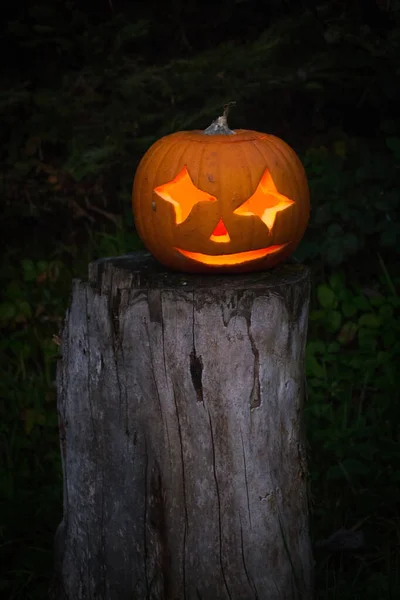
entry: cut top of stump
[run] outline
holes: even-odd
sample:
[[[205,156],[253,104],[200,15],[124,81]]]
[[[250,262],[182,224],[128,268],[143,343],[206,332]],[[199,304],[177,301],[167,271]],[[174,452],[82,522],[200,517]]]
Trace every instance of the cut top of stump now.
[[[218,290],[225,290],[272,289],[295,285],[309,279],[309,269],[300,263],[290,261],[280,265],[274,269],[247,274],[226,274],[206,275],[178,273],[170,270],[158,263],[148,251],[136,251],[136,252],[118,257],[103,258],[93,262],[89,266],[89,283],[103,293],[107,293],[112,289],[168,289],[194,291],[199,289]]]

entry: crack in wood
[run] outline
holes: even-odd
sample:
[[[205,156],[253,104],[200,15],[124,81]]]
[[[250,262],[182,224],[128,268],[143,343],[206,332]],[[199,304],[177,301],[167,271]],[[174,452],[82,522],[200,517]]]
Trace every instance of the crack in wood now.
[[[247,505],[250,530],[252,527],[251,512],[250,508],[249,493],[248,483],[247,472],[247,467],[245,451],[244,445],[243,434],[241,430],[240,432],[241,436],[242,448],[243,461],[244,471],[245,486],[246,492]]]
[[[182,430],[181,425],[178,404],[174,388],[173,393],[178,429],[179,442],[180,446],[182,478],[183,503],[185,520],[184,518],[184,527],[182,545],[183,543],[182,554],[182,568],[183,588],[184,600],[186,600],[186,544],[188,524],[187,499],[186,488],[185,465],[185,458],[183,446]]]
[[[254,357],[253,384],[250,396],[250,411],[260,407],[261,403],[260,376],[260,365],[259,350],[255,341],[253,335],[251,331],[251,318],[247,321],[247,325],[249,340],[251,345],[252,353]]]
[[[93,398],[91,386],[91,375],[92,367],[91,352],[89,340],[89,326],[90,318],[89,301],[88,297],[89,293],[89,288],[86,288],[85,293],[85,303],[86,311],[85,315],[84,332],[83,334],[86,339],[87,351],[82,341],[82,352],[84,355],[88,354],[87,361],[87,397],[89,406],[90,416],[90,420],[92,428],[93,438],[97,447],[97,433],[96,429],[94,416],[93,411],[93,405],[92,398]]]
[[[203,362],[201,356],[197,356],[195,347],[190,354],[190,372],[191,378],[196,394],[196,398],[198,402],[203,402],[203,388],[202,384]]]
[[[259,596],[253,580],[249,573],[246,561],[244,548],[243,529],[240,515],[239,514],[240,528],[241,551],[241,556],[244,570],[247,580],[251,589],[253,590],[254,594],[254,600],[259,600]]]
[[[120,329],[119,316],[119,312],[121,301],[122,290],[118,289],[113,293],[113,289],[112,286],[109,294],[109,302],[108,302],[111,320],[110,321],[112,326],[112,330],[115,338],[119,338]],[[112,285],[112,280],[110,284]]]
[[[147,520],[149,508],[148,487],[148,461],[149,459],[147,449],[147,440],[145,436],[144,445],[144,472],[143,491],[144,503],[143,526],[143,542],[144,576],[145,574],[144,580],[146,592],[146,599],[149,594],[149,585],[148,562],[148,556],[149,556],[147,540],[148,527]]]
[[[216,456],[214,434],[212,424],[211,415],[208,411],[211,439],[212,459],[212,463],[213,475],[216,489],[216,493],[218,510],[218,522],[219,544],[219,560],[225,589],[227,593],[229,599],[231,600],[231,594],[228,585],[224,567],[223,562],[222,534],[222,523],[221,500],[218,479],[216,469]]]
[[[162,304],[161,291],[157,289],[149,289],[147,293],[150,321],[156,323],[162,323],[163,318],[162,309]]]

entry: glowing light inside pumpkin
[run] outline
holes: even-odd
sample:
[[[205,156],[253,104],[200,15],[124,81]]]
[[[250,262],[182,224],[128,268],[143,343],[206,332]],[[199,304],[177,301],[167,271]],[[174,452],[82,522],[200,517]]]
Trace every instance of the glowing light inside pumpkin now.
[[[268,255],[276,253],[283,249],[283,248],[289,244],[283,244],[279,245],[276,245],[261,249],[223,255],[212,255],[201,253],[188,251],[178,248],[174,248],[180,253],[186,257],[193,260],[207,265],[219,267],[224,266],[245,264],[244,263],[262,258]]]
[[[176,223],[179,224],[186,220],[194,206],[199,202],[212,201],[216,201],[215,197],[197,188],[193,183],[188,172],[186,164],[183,169],[179,172],[173,180],[165,184],[159,186],[154,189],[154,192],[163,199],[170,203],[174,206]]]
[[[225,243],[230,242],[230,237],[228,232],[223,222],[222,218],[221,218],[210,237],[210,240],[219,243]]]
[[[268,169],[266,169],[263,174],[256,190],[253,195],[234,211],[234,214],[245,216],[252,216],[257,215],[265,224],[270,230],[273,229],[277,212],[281,211],[286,209],[295,202],[279,193]]]

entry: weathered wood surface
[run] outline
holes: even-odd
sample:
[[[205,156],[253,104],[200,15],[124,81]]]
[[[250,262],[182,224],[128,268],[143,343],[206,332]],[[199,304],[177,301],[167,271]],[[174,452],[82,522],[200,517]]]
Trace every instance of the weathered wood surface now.
[[[128,256],[97,261],[89,268],[89,282],[75,281],[71,305],[66,319],[58,377],[60,428],[64,481],[64,516],[56,535],[56,569],[51,595],[54,600],[193,600],[281,600],[312,597],[312,560],[308,530],[306,467],[302,422],[304,391],[304,356],[308,313],[309,279],[306,267],[286,264],[268,273],[241,276],[205,277],[174,274],[159,268],[147,253],[141,252]]]

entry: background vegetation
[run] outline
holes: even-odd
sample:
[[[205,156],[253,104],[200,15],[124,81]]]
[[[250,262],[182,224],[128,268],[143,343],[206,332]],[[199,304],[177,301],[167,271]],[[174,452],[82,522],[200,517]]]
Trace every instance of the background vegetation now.
[[[2,207],[1,236],[2,251],[0,321],[0,534],[0,597],[27,600],[45,599],[52,568],[52,539],[61,515],[61,481],[54,380],[60,330],[68,302],[71,278],[85,276],[89,260],[131,251],[141,245],[134,231],[129,194],[137,162],[148,146],[162,135],[180,129],[207,127],[227,101],[237,101],[231,116],[231,126],[271,132],[284,138],[300,153],[308,173],[312,196],[311,224],[296,257],[313,267],[313,293],[307,352],[308,400],[306,411],[313,501],[312,526],[318,599],[381,600],[400,598],[400,425],[398,370],[400,352],[399,241],[400,116],[398,106],[400,63],[400,2],[395,0],[280,1],[226,0],[213,7],[190,0],[159,4],[154,0],[139,4],[114,0],[90,2],[23,0],[3,12],[0,43],[3,58],[0,99],[2,137],[0,183]]]

